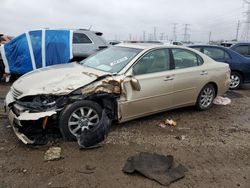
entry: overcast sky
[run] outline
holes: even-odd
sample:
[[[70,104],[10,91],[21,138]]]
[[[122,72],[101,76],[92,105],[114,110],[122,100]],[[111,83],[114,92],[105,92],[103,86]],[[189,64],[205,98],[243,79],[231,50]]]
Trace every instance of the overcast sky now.
[[[173,23],[178,23],[177,28],[177,40],[183,40],[184,28],[184,24],[191,24],[188,28],[188,34],[190,34],[190,39],[194,41],[208,41],[209,32],[211,32],[211,39],[216,40],[220,39],[229,40],[235,38],[237,25],[238,20],[244,21],[244,16],[243,12],[247,10],[247,6],[243,4],[243,0],[123,0],[32,0],[1,0],[0,10],[1,14],[0,21],[1,21],[0,30],[1,33],[12,35],[17,35],[28,30],[44,28],[88,28],[92,25],[92,30],[97,30],[103,32],[106,39],[111,39],[128,40],[129,36],[133,39],[141,40],[145,30],[147,39],[154,31],[155,26],[158,39],[161,32],[171,40],[173,37]],[[243,31],[244,25],[241,23],[240,32],[240,36]]]

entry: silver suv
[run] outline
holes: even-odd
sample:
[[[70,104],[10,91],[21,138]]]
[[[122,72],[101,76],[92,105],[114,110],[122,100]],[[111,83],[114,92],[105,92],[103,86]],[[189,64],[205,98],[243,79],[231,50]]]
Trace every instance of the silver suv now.
[[[100,50],[108,47],[108,43],[102,37],[102,33],[100,32],[83,29],[73,29],[73,39],[72,44],[73,58],[70,60],[71,62],[76,61],[80,61]],[[5,68],[0,53],[0,82],[2,79],[2,77],[5,72]],[[12,77],[13,78],[18,77],[22,74],[15,74],[11,73]],[[5,40],[2,39],[2,35],[0,35],[1,39],[1,42]]]
[[[73,46],[72,44],[73,50],[73,55],[74,59],[72,60],[81,60],[96,52],[100,50],[108,47],[108,43],[102,38],[102,33],[100,32],[92,31],[84,29],[76,29],[78,30],[73,30]]]

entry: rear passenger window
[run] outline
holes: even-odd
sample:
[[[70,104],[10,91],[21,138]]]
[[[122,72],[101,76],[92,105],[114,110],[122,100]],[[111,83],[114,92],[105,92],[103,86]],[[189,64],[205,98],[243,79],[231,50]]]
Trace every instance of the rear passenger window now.
[[[225,59],[225,54],[224,50],[216,48],[204,48],[204,54],[205,54],[215,60],[221,59]]]
[[[73,36],[73,43],[76,44],[82,44],[80,43],[88,44],[93,42],[85,35],[86,34],[81,33],[74,33]]]
[[[202,58],[198,56],[194,53],[190,51],[183,49],[172,49],[173,57],[175,64],[175,69],[178,69],[192,67],[197,66],[203,63],[203,62]]]
[[[248,55],[249,55],[248,50],[248,46],[244,45],[245,46],[239,46],[235,48],[235,51],[245,56]]]

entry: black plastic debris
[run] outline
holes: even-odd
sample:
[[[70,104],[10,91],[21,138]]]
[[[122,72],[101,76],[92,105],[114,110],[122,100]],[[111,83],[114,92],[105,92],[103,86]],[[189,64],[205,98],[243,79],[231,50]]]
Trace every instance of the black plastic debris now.
[[[111,126],[111,120],[108,118],[106,113],[105,110],[103,110],[101,119],[98,124],[95,128],[87,130],[86,129],[82,131],[79,137],[77,138],[80,148],[92,148],[99,147],[101,142],[104,141],[108,134],[110,126]]]
[[[180,164],[176,166],[174,164],[174,157],[171,155],[166,155],[168,156],[161,155],[154,153],[154,154],[143,152],[139,154],[128,158],[122,170],[126,173],[131,174],[137,172],[141,174],[150,179],[154,180],[159,183],[163,185],[168,186],[173,182],[178,180],[184,177],[187,170],[184,166]]]

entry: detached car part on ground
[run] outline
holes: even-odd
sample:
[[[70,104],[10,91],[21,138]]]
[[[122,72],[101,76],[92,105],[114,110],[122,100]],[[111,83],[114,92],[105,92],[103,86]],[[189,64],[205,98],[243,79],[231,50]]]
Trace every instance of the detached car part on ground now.
[[[245,85],[250,85],[250,58],[247,58],[236,52],[230,49],[223,47],[219,46],[205,45],[191,45],[189,47],[197,50],[205,54],[211,58],[218,62],[221,62],[229,64],[231,71],[231,78],[230,89],[236,89],[240,88]]]
[[[48,129],[53,126],[58,126],[65,140],[74,140],[82,135],[87,136],[83,132],[87,131],[91,133],[90,139],[96,136],[95,131],[100,131],[98,142],[104,138],[110,125],[112,121],[122,122],[175,108],[194,105],[200,110],[208,110],[211,106],[215,96],[224,94],[228,89],[230,81],[230,70],[227,64],[216,62],[205,55],[194,50],[183,47],[173,46],[164,46],[140,44],[119,44],[121,45],[111,47],[96,54],[84,60],[79,64],[74,63],[70,64],[52,66],[36,70],[25,75],[18,79],[12,86],[6,97],[6,108],[9,115],[10,122],[18,138],[27,144],[35,144],[37,138],[34,133],[39,131],[44,133]],[[82,141],[91,145],[90,140],[83,139]],[[101,130],[105,123],[106,128]]]

